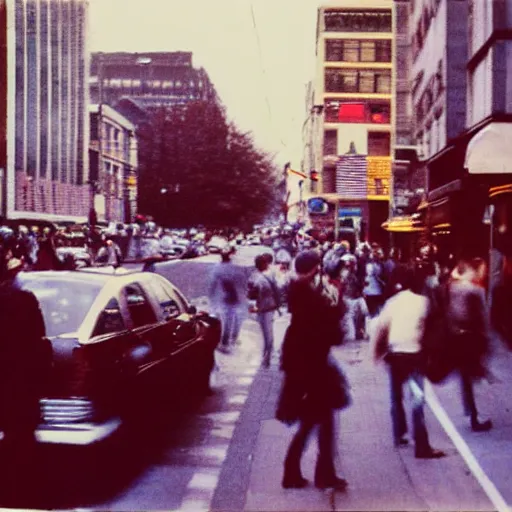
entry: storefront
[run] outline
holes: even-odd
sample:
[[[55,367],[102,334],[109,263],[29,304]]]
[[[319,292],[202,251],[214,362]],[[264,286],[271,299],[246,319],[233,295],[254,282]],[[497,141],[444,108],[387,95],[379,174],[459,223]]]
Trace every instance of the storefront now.
[[[456,258],[478,256],[487,258],[491,247],[495,247],[499,240],[500,246],[510,247],[510,216],[512,184],[512,116],[506,115],[487,119],[455,139],[452,144],[427,161],[429,190],[427,198],[426,223],[428,240],[437,245],[442,254],[452,255]],[[497,221],[501,226],[498,234]]]
[[[422,244],[422,235],[425,230],[420,214],[415,214],[411,216],[403,216],[393,217],[382,224],[382,228],[391,234],[391,246],[400,251],[400,257],[401,261],[406,262],[412,261],[418,253],[419,249]]]

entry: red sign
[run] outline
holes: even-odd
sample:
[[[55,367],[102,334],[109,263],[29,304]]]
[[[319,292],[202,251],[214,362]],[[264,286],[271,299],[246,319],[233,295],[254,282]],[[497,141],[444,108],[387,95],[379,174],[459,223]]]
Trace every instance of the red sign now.
[[[338,118],[340,122],[365,122],[365,103],[341,103],[339,110]]]

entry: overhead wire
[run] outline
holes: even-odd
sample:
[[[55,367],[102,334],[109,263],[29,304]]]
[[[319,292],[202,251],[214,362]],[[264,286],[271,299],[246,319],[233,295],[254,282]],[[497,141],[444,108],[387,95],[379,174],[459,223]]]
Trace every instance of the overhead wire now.
[[[270,123],[275,132],[278,137],[281,144],[284,148],[287,148],[287,145],[277,133],[273,119],[271,104],[269,99],[268,90],[268,86],[266,70],[264,63],[262,47],[255,14],[253,2],[250,2],[251,17],[257,45],[261,71],[263,79],[264,85],[265,102],[266,104]]]

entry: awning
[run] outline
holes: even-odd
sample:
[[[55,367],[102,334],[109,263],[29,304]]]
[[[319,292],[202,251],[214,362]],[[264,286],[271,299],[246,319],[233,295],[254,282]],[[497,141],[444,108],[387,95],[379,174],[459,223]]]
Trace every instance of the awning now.
[[[381,225],[384,230],[391,232],[420,232],[425,230],[425,228],[422,224],[420,220],[414,218],[409,216],[410,217],[394,217],[385,222]]]
[[[491,122],[472,137],[467,147],[464,166],[470,174],[512,174],[512,123],[498,122]]]

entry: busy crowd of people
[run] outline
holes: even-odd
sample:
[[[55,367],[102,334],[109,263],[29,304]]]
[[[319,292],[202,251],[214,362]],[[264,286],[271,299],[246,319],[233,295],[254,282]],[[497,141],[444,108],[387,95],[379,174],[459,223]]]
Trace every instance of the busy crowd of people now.
[[[332,356],[330,348],[345,343],[369,343],[376,362],[384,361],[389,373],[393,442],[396,447],[408,445],[406,414],[404,408],[404,389],[407,382],[413,391],[412,412],[412,435],[416,458],[429,459],[444,457],[445,453],[431,446],[423,412],[423,385],[425,377],[438,384],[451,375],[458,375],[461,386],[461,400],[472,431],[483,432],[492,429],[492,420],[480,419],[473,389],[476,381],[489,376],[486,364],[490,351],[491,330],[487,297],[487,264],[483,258],[440,259],[435,245],[426,243],[412,261],[403,262],[399,250],[393,249],[386,255],[381,246],[364,243],[353,249],[348,241],[314,243],[296,235],[287,246],[275,246],[274,251],[255,256],[255,269],[247,281],[245,297],[240,297],[240,284],[245,280],[232,262],[233,246],[222,250],[222,261],[214,270],[210,292],[216,303],[221,303],[220,314],[224,328],[219,349],[228,354],[236,350],[244,304],[248,303],[249,310],[260,324],[263,341],[262,368],[269,368],[275,348],[273,326],[275,317],[285,311],[291,315],[280,351],[280,367],[285,375],[275,417],[288,424],[300,423],[286,454],[282,484],[283,488],[301,488],[308,484],[301,471],[300,460],[313,427],[318,426],[319,452],[314,480],[317,487],[344,490],[348,483],[336,474],[333,461],[334,412],[351,404],[350,388],[343,370]]]
[[[480,418],[474,392],[475,381],[489,376],[487,367],[493,328],[507,341],[506,311],[510,303],[510,269],[493,296],[493,313],[489,315],[489,271],[483,258],[440,258],[435,244],[425,244],[413,260],[404,261],[399,250],[394,248],[387,253],[377,244],[321,240],[304,232],[301,228],[286,225],[278,228],[263,228],[246,237],[236,230],[207,233],[192,229],[180,235],[186,239],[220,237],[226,242],[219,249],[221,261],[213,268],[209,292],[212,306],[221,319],[222,331],[219,350],[229,355],[237,350],[244,314],[252,314],[262,330],[262,369],[270,368],[276,354],[274,323],[277,315],[286,314],[288,325],[279,353],[279,365],[284,377],[276,412],[276,418],[287,424],[299,424],[286,454],[282,483],[283,488],[302,488],[308,484],[301,470],[301,460],[308,438],[317,426],[319,451],[314,478],[316,487],[344,490],[349,483],[336,474],[333,455],[335,412],[352,405],[351,390],[344,371],[331,352],[332,347],[348,343],[368,343],[375,362],[386,364],[390,381],[392,441],[397,448],[410,444],[403,397],[406,384],[412,389],[412,436],[416,458],[428,459],[443,457],[445,453],[431,446],[423,411],[423,388],[425,376],[437,384],[451,375],[458,375],[461,387],[461,400],[473,432],[485,432],[493,427],[492,420]],[[15,276],[22,270],[54,270],[74,268],[75,262],[58,256],[57,249],[65,244],[70,232],[21,225],[16,228],[0,226],[0,312],[7,325],[31,308],[39,322],[29,325],[21,320],[16,324],[27,343],[41,341],[40,312],[33,296],[15,287]],[[142,240],[159,240],[168,233],[152,223],[144,223],[120,233],[85,227],[83,233],[94,262],[118,267],[127,259],[152,262],[157,249],[148,250]],[[269,248],[255,257],[253,269],[234,264],[233,257],[242,241],[251,244],[251,236],[255,243]],[[4,358],[35,365],[33,375],[45,369],[22,354],[24,345],[3,343]],[[28,378],[22,385],[28,406],[24,409],[21,401],[12,407],[35,412],[38,393]],[[33,422],[26,420],[28,427],[23,444],[33,440]],[[19,440],[24,431],[14,427],[6,436]],[[11,333],[10,339],[16,340],[20,337]],[[0,392],[8,388],[0,384]]]

